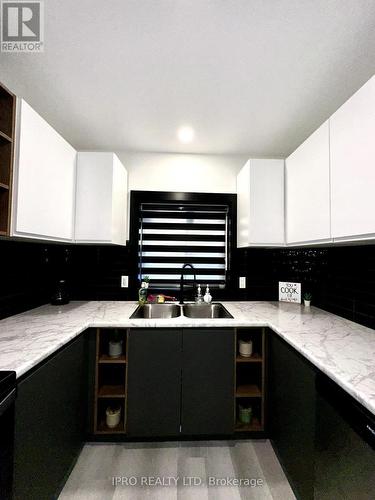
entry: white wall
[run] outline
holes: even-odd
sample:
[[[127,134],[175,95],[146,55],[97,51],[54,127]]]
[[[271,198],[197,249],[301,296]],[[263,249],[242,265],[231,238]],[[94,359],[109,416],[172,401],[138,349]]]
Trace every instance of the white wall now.
[[[236,176],[247,160],[249,156],[241,155],[228,156],[220,155],[165,154],[157,153],[138,153],[116,152],[128,172],[129,190],[170,191],[220,193],[236,193]]]

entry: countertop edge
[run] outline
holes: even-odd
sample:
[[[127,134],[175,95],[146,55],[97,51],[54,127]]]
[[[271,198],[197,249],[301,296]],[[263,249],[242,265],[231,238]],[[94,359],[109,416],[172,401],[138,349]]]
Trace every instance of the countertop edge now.
[[[100,309],[107,306],[105,302],[87,302],[82,304],[92,304],[92,308],[86,312],[80,311],[83,316],[87,315],[87,320],[75,320],[74,324],[58,338],[54,337],[48,348],[42,350],[31,359],[19,363],[15,370],[18,378],[22,377],[82,333],[89,328],[153,328],[157,327],[178,328],[187,328],[226,327],[230,328],[243,327],[262,327],[269,328],[319,370],[330,378],[375,416],[375,404],[371,401],[372,393],[368,396],[362,392],[344,378],[340,378],[335,372],[335,370],[328,367],[300,343],[292,338],[292,333],[288,333],[287,329],[280,326],[269,320],[240,318],[205,320],[182,318],[176,318],[172,320],[155,320],[133,319],[121,317],[120,319],[108,320]],[[135,303],[123,302],[128,307],[126,313],[129,317],[138,305]],[[342,322],[352,323],[347,320],[314,308],[330,317],[336,318]],[[234,308],[237,303],[223,301],[224,305],[229,308],[232,304]],[[37,311],[49,306],[43,306],[31,311],[37,317]],[[261,304],[269,304],[269,307],[277,307],[271,302]],[[367,329],[359,324],[358,329]],[[98,317],[100,312],[102,312],[102,317]],[[12,369],[8,367],[3,369]]]

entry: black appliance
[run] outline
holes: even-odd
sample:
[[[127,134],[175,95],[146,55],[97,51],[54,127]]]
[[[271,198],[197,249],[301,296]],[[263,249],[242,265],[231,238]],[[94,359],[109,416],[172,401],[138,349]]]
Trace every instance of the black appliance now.
[[[317,382],[318,397],[317,402],[317,435],[315,465],[315,479],[314,498],[331,500],[336,498],[351,500],[373,500],[375,489],[375,417],[347,393],[331,380],[322,375],[318,377]]]
[[[14,443],[14,417],[16,393],[16,373],[11,371],[0,372],[0,496],[1,500],[8,500],[12,498],[13,457]]]
[[[52,294],[51,303],[53,305],[64,305],[69,303],[69,296],[68,291],[67,284],[66,280],[59,280],[56,285],[56,288],[53,295]]]

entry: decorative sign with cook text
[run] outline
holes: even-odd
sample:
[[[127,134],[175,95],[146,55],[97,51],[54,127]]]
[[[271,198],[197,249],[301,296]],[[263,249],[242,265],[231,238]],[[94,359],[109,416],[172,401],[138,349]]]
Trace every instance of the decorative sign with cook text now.
[[[301,304],[301,283],[279,282],[279,301],[289,302]]]

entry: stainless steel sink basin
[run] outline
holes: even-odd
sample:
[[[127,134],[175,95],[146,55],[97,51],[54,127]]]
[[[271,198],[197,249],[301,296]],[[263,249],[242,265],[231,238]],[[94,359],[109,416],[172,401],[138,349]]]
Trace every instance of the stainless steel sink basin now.
[[[234,318],[226,309],[222,304],[218,303],[214,303],[212,304],[185,304],[183,307],[183,313],[186,317],[191,318],[200,318],[204,319],[211,318],[211,319],[218,318]]]
[[[130,319],[158,319],[156,318],[168,319],[177,317],[181,315],[180,308],[177,304],[146,304],[138,307],[134,313],[130,317]]]

